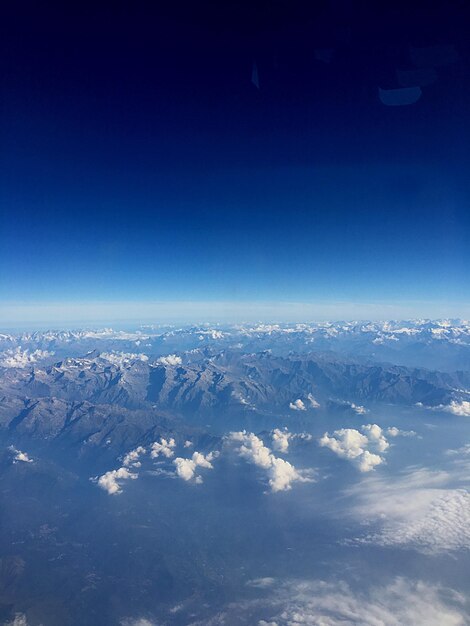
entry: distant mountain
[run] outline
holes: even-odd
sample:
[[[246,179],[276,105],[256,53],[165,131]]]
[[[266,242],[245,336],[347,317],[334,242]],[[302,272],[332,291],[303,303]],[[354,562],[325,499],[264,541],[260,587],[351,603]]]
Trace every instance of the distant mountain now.
[[[470,372],[445,373],[425,369],[357,361],[332,353],[317,352],[279,356],[267,351],[246,354],[240,348],[216,350],[205,348],[171,357],[152,359],[136,354],[127,355],[92,352],[82,357],[67,358],[47,366],[33,364],[26,367],[0,367],[0,427],[9,432],[44,440],[62,440],[75,445],[108,446],[125,449],[145,439],[191,430],[183,421],[195,424],[208,419],[224,420],[227,416],[282,411],[302,409],[307,419],[309,411],[328,411],[336,403],[367,403],[384,402],[393,404],[439,406],[468,397],[466,390],[470,390]]]
[[[246,353],[270,350],[276,355],[287,356],[291,351],[300,354],[316,351],[332,351],[355,360],[364,359],[443,371],[470,370],[470,323],[462,320],[407,320],[403,321],[368,322],[336,322],[300,324],[268,324],[209,327],[205,326],[192,326],[183,328],[148,326],[129,331],[108,329],[65,331],[41,331],[16,334],[0,333],[0,365],[13,367],[45,362],[49,364],[68,357],[77,357],[95,349],[101,352],[121,352],[133,354],[144,354],[155,357],[175,352],[188,352],[207,348],[218,351],[222,349],[239,349]]]
[[[321,402],[333,397],[345,400],[413,404],[419,402],[432,406],[446,403],[459,394],[457,390],[470,387],[470,374],[462,372],[451,374],[400,366],[357,363],[339,358],[333,354],[314,353],[281,357],[265,352],[258,354],[241,354],[228,351],[223,351],[197,364],[174,367],[160,365],[153,368],[149,377],[148,398],[161,406],[184,409],[198,410],[204,407],[221,407],[238,403],[245,406],[287,408],[296,398],[303,398],[307,407],[309,393]]]

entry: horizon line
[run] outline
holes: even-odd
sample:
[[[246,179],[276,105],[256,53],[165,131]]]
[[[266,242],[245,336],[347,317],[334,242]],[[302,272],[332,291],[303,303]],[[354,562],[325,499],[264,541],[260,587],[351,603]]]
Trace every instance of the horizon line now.
[[[22,328],[59,326],[66,327],[86,325],[153,323],[159,325],[177,324],[236,323],[287,323],[347,321],[375,321],[429,319],[470,319],[470,303],[463,303],[435,301],[383,301],[369,302],[346,300],[328,301],[324,300],[296,302],[288,301],[239,301],[219,300],[141,301],[118,300],[108,301],[0,302],[0,326],[4,328]]]

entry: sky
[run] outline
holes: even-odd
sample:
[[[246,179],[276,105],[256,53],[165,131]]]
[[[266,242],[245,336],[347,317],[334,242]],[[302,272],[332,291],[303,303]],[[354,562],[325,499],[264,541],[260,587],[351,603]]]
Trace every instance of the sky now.
[[[2,9],[0,55],[0,324],[128,320],[141,317],[176,318],[251,318],[279,319],[411,316],[464,316],[470,311],[469,180],[470,81],[469,14],[463,3],[358,3],[341,0],[314,3],[278,1],[248,3],[173,3],[169,6],[119,3],[71,6],[18,1]]]

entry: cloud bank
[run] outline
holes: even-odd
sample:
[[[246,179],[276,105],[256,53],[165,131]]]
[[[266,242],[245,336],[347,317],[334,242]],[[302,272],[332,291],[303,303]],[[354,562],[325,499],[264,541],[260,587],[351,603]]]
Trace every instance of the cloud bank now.
[[[465,601],[461,594],[449,589],[422,581],[397,577],[388,584],[372,586],[365,590],[352,589],[346,582],[328,582],[320,580],[290,580],[270,587],[270,593],[266,596],[253,600],[232,603],[217,615],[200,622],[193,622],[192,626],[215,626],[220,624],[243,623],[262,626],[465,626],[468,622],[469,616]]]
[[[448,485],[455,480],[455,476],[445,471],[434,471],[424,468],[412,468],[402,473],[398,478],[386,478],[381,476],[367,477],[346,493],[355,500],[347,510],[361,523],[367,522],[373,526],[373,530],[364,536],[357,538],[356,543],[368,543],[385,546],[398,546],[411,548],[427,554],[434,554],[455,550],[470,549],[470,493],[465,488],[452,488]]]

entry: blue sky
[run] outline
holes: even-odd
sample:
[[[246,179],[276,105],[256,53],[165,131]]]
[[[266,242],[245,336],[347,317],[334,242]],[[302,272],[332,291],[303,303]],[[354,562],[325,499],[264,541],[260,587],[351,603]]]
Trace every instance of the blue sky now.
[[[298,46],[311,40],[311,32],[294,32],[275,16],[259,42],[246,29],[241,14],[227,27],[224,13],[184,25],[172,13],[152,16],[162,30],[157,45],[139,16],[114,18],[105,36],[82,15],[64,29],[62,22],[13,19],[2,76],[1,216],[0,281],[1,322],[8,323],[26,313],[28,306],[56,322],[49,305],[77,306],[84,321],[98,317],[98,304],[121,303],[118,317],[134,315],[136,303],[246,303],[247,314],[260,302],[259,315],[271,316],[264,303],[301,303],[316,307],[319,316],[336,302],[338,319],[351,316],[357,305],[370,305],[380,318],[399,303],[421,315],[438,311],[464,315],[469,303],[469,157],[465,131],[469,125],[468,59],[460,47],[460,64],[440,69],[438,81],[412,106],[388,107],[379,101],[377,87],[387,85],[391,48],[416,44],[411,34],[397,22],[388,42],[378,37],[375,18],[365,15],[351,19],[357,38],[336,45],[330,66],[312,60],[312,54]],[[250,83],[252,58],[257,57],[261,90]],[[334,23],[330,21],[318,42],[336,41]],[[81,40],[83,29],[88,33],[86,49]],[[23,36],[18,44],[15,29]]]

